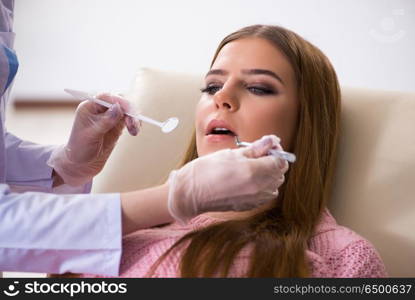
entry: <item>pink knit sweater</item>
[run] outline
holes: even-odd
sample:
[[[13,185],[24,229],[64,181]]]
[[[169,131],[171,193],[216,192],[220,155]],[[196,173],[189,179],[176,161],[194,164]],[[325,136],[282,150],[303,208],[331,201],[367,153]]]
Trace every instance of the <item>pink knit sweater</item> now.
[[[316,229],[315,235],[311,239],[309,247],[306,253],[311,265],[312,277],[387,277],[383,262],[372,244],[348,228],[338,225],[327,209],[323,214],[321,220]],[[120,269],[120,277],[145,277],[153,263],[181,237],[190,231],[220,221],[205,215],[200,215],[192,220],[187,226],[181,226],[176,223],[160,228],[141,230],[131,234],[123,239],[123,254]],[[153,277],[179,277],[178,268],[180,257],[176,250],[161,263]],[[230,272],[230,277],[243,277],[248,265],[249,250],[243,250],[237,258]],[[86,274],[82,277],[94,277]]]

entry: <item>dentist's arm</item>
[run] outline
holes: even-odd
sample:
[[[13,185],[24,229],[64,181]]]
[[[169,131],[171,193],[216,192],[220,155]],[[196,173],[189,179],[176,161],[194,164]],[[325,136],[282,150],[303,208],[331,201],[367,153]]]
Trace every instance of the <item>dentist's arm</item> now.
[[[123,225],[123,234],[127,234],[136,230],[170,222],[174,219],[181,223],[185,223],[199,214],[210,211],[238,211],[249,210],[266,203],[276,198],[279,186],[284,182],[284,174],[288,168],[288,162],[271,156],[266,156],[269,149],[280,148],[279,141],[275,136],[267,136],[245,148],[231,150],[227,149],[193,160],[178,170],[172,171],[166,184],[156,187],[128,193],[121,194],[121,201]]]
[[[35,272],[46,273],[63,273],[67,272],[101,274],[116,276],[118,273],[121,254],[121,223],[120,198],[119,194],[111,194],[93,195],[89,194],[69,195],[59,195],[47,193],[29,192],[17,194],[11,192],[6,184],[0,184],[0,270],[5,271]]]

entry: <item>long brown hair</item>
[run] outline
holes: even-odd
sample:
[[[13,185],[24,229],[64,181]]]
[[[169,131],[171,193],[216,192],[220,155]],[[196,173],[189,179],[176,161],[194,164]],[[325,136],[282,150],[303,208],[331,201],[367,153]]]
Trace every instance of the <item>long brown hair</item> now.
[[[291,149],[297,155],[297,160],[287,173],[285,182],[279,189],[279,195],[271,208],[244,219],[229,220],[190,232],[179,240],[153,265],[150,274],[154,272],[165,257],[174,250],[183,250],[180,263],[180,275],[184,277],[195,277],[228,276],[233,263],[242,249],[249,247],[250,252],[249,264],[245,276],[252,277],[310,277],[310,269],[305,254],[309,241],[324,209],[330,193],[339,129],[340,103],[340,91],[336,73],[326,56],[316,47],[295,33],[279,26],[255,25],[240,29],[224,38],[216,50],[211,67],[223,46],[235,40],[250,37],[259,37],[267,40],[284,53],[294,70],[299,100],[299,116],[296,135]],[[195,136],[194,134],[183,163],[187,163],[197,157]]]

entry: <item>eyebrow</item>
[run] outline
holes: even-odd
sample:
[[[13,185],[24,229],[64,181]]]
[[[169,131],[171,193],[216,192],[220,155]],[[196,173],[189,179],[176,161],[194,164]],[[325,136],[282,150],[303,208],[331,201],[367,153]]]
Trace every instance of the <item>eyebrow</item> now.
[[[244,69],[243,71],[242,69],[242,73],[248,75],[267,75],[272,77],[276,79],[282,83],[284,86],[285,84],[281,77],[274,72],[269,70],[263,69]],[[210,75],[226,75],[230,72],[228,72],[222,69],[212,69],[204,76],[206,77]]]

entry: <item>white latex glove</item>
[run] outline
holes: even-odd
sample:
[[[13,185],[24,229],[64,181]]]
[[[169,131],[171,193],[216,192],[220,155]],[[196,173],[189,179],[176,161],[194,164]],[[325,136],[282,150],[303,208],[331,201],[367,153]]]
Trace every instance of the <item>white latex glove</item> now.
[[[55,149],[52,154],[47,163],[50,166],[59,174],[65,183],[74,186],[78,186],[87,182],[100,172],[104,166],[118,139],[121,134],[125,123],[131,135],[137,135],[141,124],[134,119],[124,115],[124,112],[130,112],[131,109],[128,101],[119,96],[106,93],[96,97],[107,102],[114,103],[109,109],[91,101],[85,101],[79,104],[68,143]]]
[[[282,149],[276,136],[270,135],[264,137],[245,148],[221,150],[211,154],[193,160],[180,169],[171,172],[168,181],[169,186],[168,207],[170,214],[181,223],[185,223],[197,215],[209,211],[238,211],[249,210],[266,203],[277,197],[278,193],[278,188],[284,181],[284,174],[288,169],[288,161],[266,154],[271,149]]]

